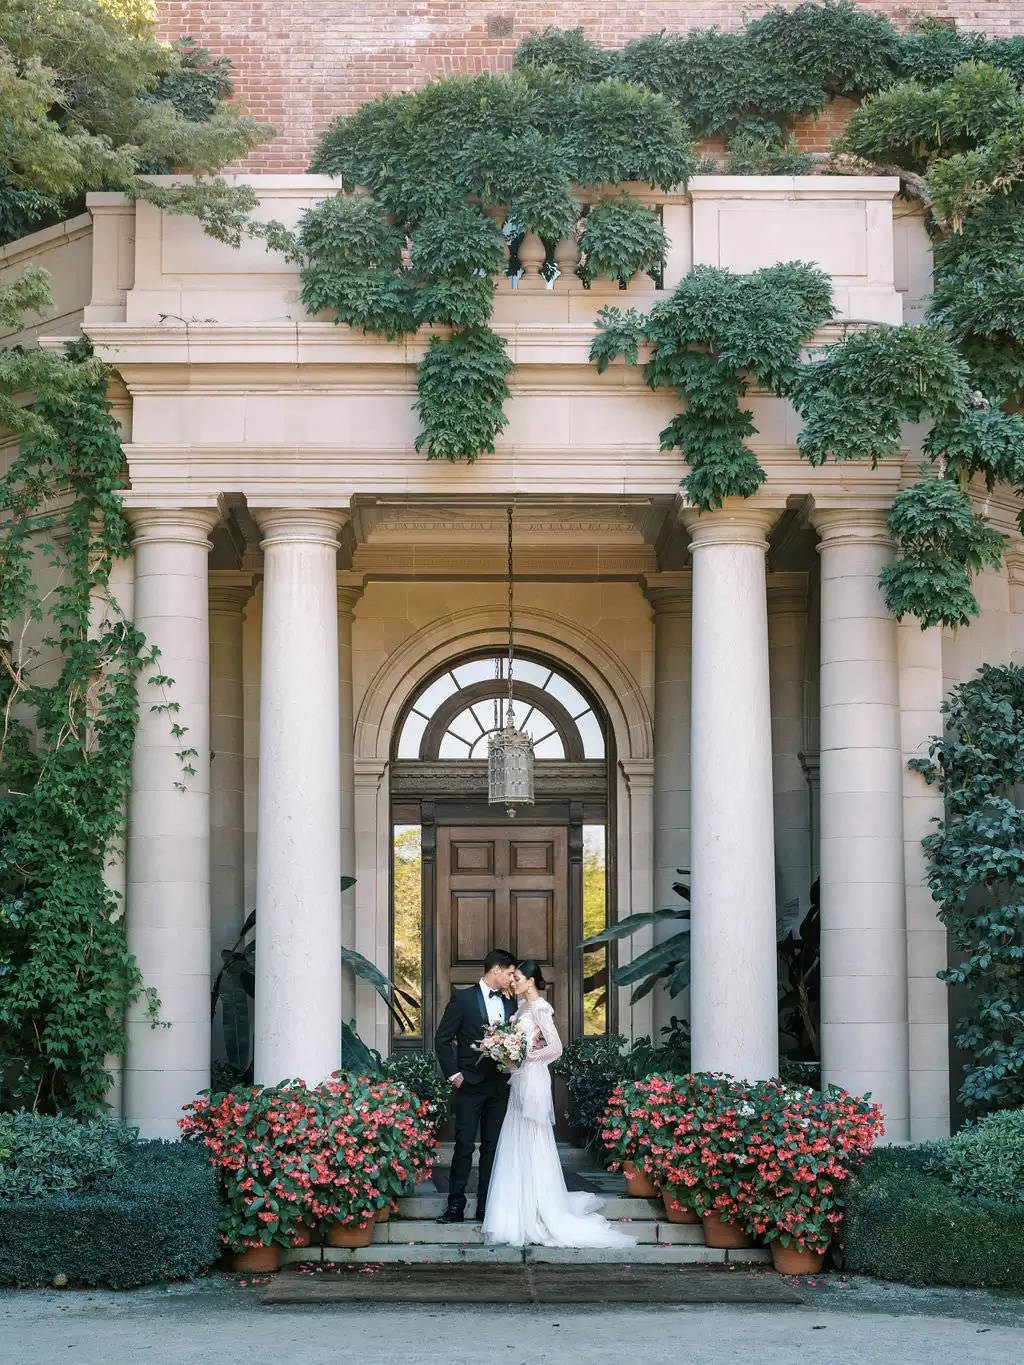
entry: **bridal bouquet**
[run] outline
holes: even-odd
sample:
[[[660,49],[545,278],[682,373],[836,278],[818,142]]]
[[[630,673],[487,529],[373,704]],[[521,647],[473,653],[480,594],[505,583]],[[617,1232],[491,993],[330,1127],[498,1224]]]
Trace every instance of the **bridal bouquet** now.
[[[479,1044],[473,1044],[474,1049],[493,1062],[499,1069],[510,1073],[518,1069],[525,1059],[527,1051],[527,1039],[525,1033],[513,1021],[500,1024],[492,1024],[488,1026]]]

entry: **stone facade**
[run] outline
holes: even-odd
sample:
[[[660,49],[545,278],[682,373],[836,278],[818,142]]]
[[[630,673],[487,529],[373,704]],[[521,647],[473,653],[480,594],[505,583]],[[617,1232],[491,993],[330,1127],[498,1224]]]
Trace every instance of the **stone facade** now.
[[[12,273],[34,259],[54,270],[60,297],[26,340],[52,345],[81,325],[124,382],[114,396],[124,429],[135,562],[119,566],[119,592],[160,652],[200,756],[186,792],[175,790],[173,744],[161,719],[144,711],[136,751],[125,890],[131,947],[162,998],[166,1030],[132,1017],[124,1080],[124,1112],[149,1133],[172,1134],[178,1109],[209,1076],[209,970],[254,904],[259,916],[256,1077],[319,1076],[337,1064],[341,1020],[354,1016],[367,1042],[389,1045],[388,1017],[368,987],[342,979],[337,952],[344,941],[384,967],[389,963],[393,740],[407,702],[438,669],[502,647],[505,625],[505,504],[516,501],[518,645],[579,682],[604,718],[608,739],[609,896],[617,917],[667,904],[676,868],[693,870],[693,1056],[696,1065],[762,1076],[776,1069],[775,934],[806,911],[810,881],[821,870],[824,1075],[882,1100],[892,1138],[933,1136],[949,1127],[949,1057],[944,934],[925,886],[920,841],[938,801],[904,763],[938,730],[941,696],[984,661],[1020,660],[1024,646],[1024,572],[1019,549],[978,583],[982,617],[955,635],[889,619],[876,580],[889,555],[885,509],[917,469],[916,433],[900,460],[813,469],[797,457],[793,408],[766,392],[749,396],[766,482],[755,498],[700,517],[681,498],[678,454],[658,451],[658,433],[676,406],[621,364],[599,376],[587,356],[597,309],[621,295],[612,281],[499,284],[494,318],[515,359],[509,421],[494,453],[469,466],[429,462],[413,451],[415,368],[424,337],[387,342],[303,313],[295,269],[251,243],[236,253],[207,239],[193,221],[98,193],[85,216],[6,248],[0,269]],[[890,179],[702,177],[681,194],[642,193],[661,207],[670,241],[665,288],[700,261],[746,270],[799,255],[831,273],[841,320],[889,323],[917,315],[929,278],[926,235]],[[266,215],[290,220],[334,185],[299,175],[251,177]],[[620,991],[617,1026],[645,1033],[688,1007],[659,995],[634,1004]],[[1017,507],[993,496],[988,515],[1009,531]],[[660,293],[632,282],[629,301],[646,309]],[[357,875],[355,890],[339,893],[339,873]],[[619,960],[654,941],[635,938]]]
[[[305,171],[317,135],[339,114],[353,112],[362,102],[453,74],[508,69],[521,38],[548,25],[584,28],[588,37],[607,47],[621,46],[631,39],[664,29],[675,32],[698,28],[738,29],[773,6],[763,0],[644,0],[641,4],[530,0],[506,7],[493,0],[405,0],[404,4],[385,0],[282,0],[156,0],[162,37],[194,36],[216,54],[231,57],[237,94],[248,112],[278,128],[279,137],[247,158],[244,167],[266,173]],[[995,37],[1024,33],[1024,13],[1013,0],[923,0],[912,7],[914,16],[929,16]],[[821,118],[799,121],[798,140],[809,150],[826,151],[850,106],[840,101]],[[902,22],[911,10],[899,0],[871,0],[869,7]]]

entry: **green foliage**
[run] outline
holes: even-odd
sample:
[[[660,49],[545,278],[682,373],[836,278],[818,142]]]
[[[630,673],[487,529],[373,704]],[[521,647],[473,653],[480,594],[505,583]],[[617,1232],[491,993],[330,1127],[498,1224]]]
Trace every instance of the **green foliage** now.
[[[939,1176],[926,1171],[926,1154],[920,1150],[889,1147],[874,1150],[852,1180],[847,1195],[843,1261],[844,1269],[911,1284],[1009,1288],[1018,1292],[1024,1290],[1024,1207],[1019,1203],[1008,1204],[998,1199],[975,1199],[959,1194]]]
[[[418,371],[418,397],[414,406],[424,427],[415,443],[417,451],[426,448],[428,458],[473,461],[483,452],[493,453],[495,440],[508,421],[502,405],[509,394],[507,377],[513,367],[503,338],[485,326],[477,326],[454,334],[451,338],[432,337]]]
[[[887,17],[843,0],[819,4],[803,3],[790,10],[778,6],[745,27],[746,41],[752,45],[757,66],[764,71],[792,71],[792,81],[800,80],[812,89],[816,83],[825,97],[845,96],[858,97],[889,83],[899,59],[900,40]]]
[[[646,340],[652,354],[644,366],[644,376],[650,388],[673,387],[687,406],[661,433],[662,449],[680,448],[691,469],[683,483],[690,501],[703,510],[720,506],[727,496],[747,497],[754,493],[766,476],[744,440],[756,430],[740,402],[752,382],[778,393],[790,393],[799,376],[803,345],[816,328],[833,316],[830,280],[816,267],[791,261],[741,276],[716,267],[698,266],[680,282],[670,299],[656,305],[646,317],[616,309],[603,309],[598,319],[601,330],[590,351],[601,372],[621,354],[629,364],[637,364],[640,340]]]
[[[207,52],[187,43],[170,46],[156,41],[151,24],[136,16],[119,15],[93,0],[9,0],[0,11],[0,104],[4,111],[5,134],[0,147],[0,202],[7,201],[0,216],[16,234],[24,229],[25,214],[38,217],[73,212],[87,189],[117,189],[198,215],[213,234],[233,241],[238,216],[251,210],[252,194],[243,187],[187,185],[173,189],[149,185],[139,177],[150,171],[171,169],[207,175],[268,139],[273,131],[244,115],[222,98],[230,90],[223,61],[211,61]]]
[[[881,571],[880,580],[889,608],[899,621],[908,614],[918,617],[922,629],[939,624],[954,627],[968,623],[980,610],[970,587],[971,577],[986,566],[999,567],[1005,538],[976,513],[969,497],[958,485],[943,478],[926,476],[894,498],[887,523],[899,550],[898,557]]]
[[[7,721],[0,750],[3,798],[0,802],[0,1070],[5,1104],[85,1114],[102,1105],[107,1085],[104,1054],[124,1051],[124,1010],[143,995],[154,1008],[126,944],[120,905],[103,880],[106,856],[122,834],[137,713],[136,679],[148,658],[142,637],[108,596],[111,564],[128,550],[129,534],[118,495],[123,454],[106,395],[106,372],[79,341],[62,358],[51,357],[47,372],[58,379],[35,399],[36,425],[0,484],[4,539],[0,619],[19,626],[0,684]],[[33,561],[39,556],[50,562],[58,585],[44,595]],[[43,651],[60,659],[55,679],[43,682],[36,663]],[[106,603],[102,624],[89,620],[97,601]],[[40,634],[36,643],[20,628],[31,624]],[[52,536],[62,502],[60,541]]]
[[[873,464],[898,454],[901,444],[900,422],[945,414],[966,407],[969,396],[966,365],[947,335],[929,325],[871,326],[825,352],[823,358],[805,367],[794,390],[794,403],[805,424],[796,441],[801,454],[815,465],[824,464],[830,456],[837,461],[870,459]]]
[[[953,947],[964,956],[941,978],[966,990],[971,1009],[956,1024],[955,1043],[968,1054],[960,1098],[974,1114],[1024,1104],[1024,915],[1020,889],[1024,884],[1024,810],[1020,798],[1024,776],[1024,667],[983,665],[976,677],[955,687],[943,707],[945,734],[932,739],[928,759],[912,760],[910,766],[938,785],[945,798],[945,814],[937,829],[923,840],[929,868],[928,881]]]
[[[655,211],[624,195],[616,199],[605,198],[592,208],[585,218],[579,241],[583,259],[577,273],[587,283],[600,276],[616,277],[623,288],[637,272],[645,272],[655,278],[662,265],[667,248],[667,240],[659,217]]]
[[[731,175],[804,175],[810,173],[814,164],[814,155],[799,151],[793,139],[776,123],[769,119],[752,118],[740,121],[727,142],[728,155],[724,172]]]
[[[842,142],[844,149],[868,161],[895,162],[912,171],[925,172],[935,159],[970,150],[1005,129],[1021,114],[1021,94],[1015,81],[1006,73],[988,65],[966,62],[947,80],[933,87],[912,81],[896,85],[873,95],[854,111],[844,131]]]
[[[943,1175],[960,1194],[999,1201],[1004,1204],[1024,1207],[1024,1108],[993,1113],[966,1126],[942,1146],[941,1165]]]
[[[586,38],[582,27],[564,31],[549,25],[542,33],[531,33],[519,43],[514,60],[514,68],[549,68],[575,82],[599,81],[612,74],[615,62],[614,54]]]
[[[56,1194],[92,1189],[112,1176],[137,1143],[137,1131],[103,1118],[82,1122],[60,1115],[45,1115],[25,1110],[0,1114],[0,1202],[17,1199],[49,1198]]]
[[[600,1141],[601,1118],[616,1087],[624,1081],[645,1079],[652,1075],[684,1075],[690,1071],[690,1031],[686,1022],[674,1017],[662,1028],[656,1041],[648,1036],[637,1037],[630,1045],[622,1035],[593,1035],[575,1039],[567,1044],[561,1057],[552,1066],[553,1073],[565,1079],[568,1103],[565,1116],[570,1126],[580,1131],[584,1142],[596,1151],[603,1151]]]
[[[27,1287],[49,1285],[58,1275],[75,1285],[122,1288],[192,1277],[209,1269],[219,1257],[217,1180],[202,1147],[192,1143],[148,1141],[125,1153],[117,1168],[89,1189],[57,1194],[43,1199],[27,1197],[0,1200],[0,1283]]]

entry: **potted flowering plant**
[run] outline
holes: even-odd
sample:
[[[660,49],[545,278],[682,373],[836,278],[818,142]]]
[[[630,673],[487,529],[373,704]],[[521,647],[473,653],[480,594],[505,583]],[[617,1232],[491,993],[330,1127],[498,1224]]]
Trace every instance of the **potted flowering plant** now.
[[[310,1193],[319,1139],[316,1123],[317,1110],[302,1082],[287,1082],[275,1087],[252,1087],[220,1094],[204,1092],[187,1106],[179,1123],[183,1136],[202,1140],[220,1177],[222,1200],[219,1227],[221,1242],[232,1257],[236,1270],[276,1270],[281,1248],[309,1244]]]
[[[647,1157],[653,1180],[660,1191],[668,1221],[679,1223],[701,1223],[697,1194],[702,1169],[699,1153],[699,1131],[697,1125],[697,1106],[707,1078],[687,1075],[668,1077],[650,1114],[651,1130],[647,1146]]]
[[[429,1105],[397,1082],[338,1073],[316,1090],[325,1116],[325,1159],[317,1191],[328,1211],[328,1243],[335,1246],[366,1246],[372,1241],[373,1223],[389,1217],[397,1198],[411,1190],[420,1176],[431,1169],[438,1143]]]
[[[656,1159],[669,1139],[671,1124],[670,1118],[675,1102],[675,1077],[653,1075],[641,1080],[620,1083],[612,1093],[600,1124],[600,1138],[606,1154],[609,1170],[623,1170],[628,1194],[634,1197],[656,1198],[658,1190],[655,1180],[658,1169]]]
[[[749,1150],[754,1158],[747,1201],[748,1226],[770,1244],[776,1270],[790,1274],[816,1273],[821,1267],[824,1255],[843,1220],[845,1183],[885,1128],[879,1106],[831,1085],[824,1093],[769,1080],[754,1088],[758,1117],[748,1136]]]

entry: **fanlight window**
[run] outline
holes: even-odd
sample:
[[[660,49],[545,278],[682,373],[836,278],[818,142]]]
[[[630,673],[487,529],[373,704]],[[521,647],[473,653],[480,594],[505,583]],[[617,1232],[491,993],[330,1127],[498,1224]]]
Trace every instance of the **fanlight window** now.
[[[413,700],[399,733],[396,755],[397,759],[484,760],[487,756],[487,736],[507,723],[507,658],[492,655],[457,664],[434,678]],[[513,668],[515,722],[533,737],[535,756],[543,760],[604,759],[605,747],[602,726],[591,704],[573,683],[547,665],[518,657]]]

